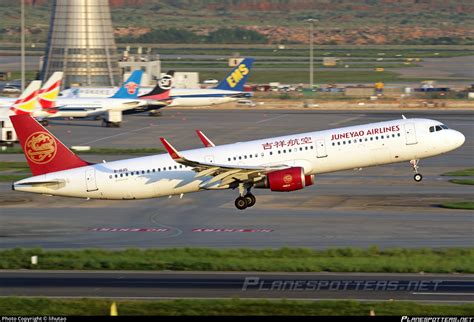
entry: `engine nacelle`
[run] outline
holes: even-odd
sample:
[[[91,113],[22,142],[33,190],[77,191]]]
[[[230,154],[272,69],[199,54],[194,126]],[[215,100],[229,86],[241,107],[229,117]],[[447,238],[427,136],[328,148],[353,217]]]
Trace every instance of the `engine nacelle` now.
[[[314,175],[305,175],[303,167],[294,167],[282,170],[278,170],[268,173],[266,177],[261,181],[255,184],[255,188],[270,188],[270,190],[275,191],[285,192],[299,190],[303,188],[314,184]]]

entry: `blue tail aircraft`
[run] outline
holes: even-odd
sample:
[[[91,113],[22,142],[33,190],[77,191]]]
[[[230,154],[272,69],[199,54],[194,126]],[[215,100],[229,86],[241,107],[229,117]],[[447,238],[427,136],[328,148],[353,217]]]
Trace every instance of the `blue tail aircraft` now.
[[[198,89],[186,89],[172,88],[169,95],[172,102],[169,106],[204,106],[221,104],[240,100],[241,99],[252,97],[252,92],[244,91],[244,86],[250,74],[253,64],[254,58],[245,58],[214,88]]]

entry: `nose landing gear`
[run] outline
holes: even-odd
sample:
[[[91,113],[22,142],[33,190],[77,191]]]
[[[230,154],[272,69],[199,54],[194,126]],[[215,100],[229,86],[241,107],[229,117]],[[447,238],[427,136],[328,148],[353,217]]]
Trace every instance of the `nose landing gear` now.
[[[422,181],[423,177],[418,171],[419,167],[418,164],[420,160],[416,159],[415,160],[411,160],[410,163],[412,166],[414,173],[414,177],[415,182],[419,182]]]

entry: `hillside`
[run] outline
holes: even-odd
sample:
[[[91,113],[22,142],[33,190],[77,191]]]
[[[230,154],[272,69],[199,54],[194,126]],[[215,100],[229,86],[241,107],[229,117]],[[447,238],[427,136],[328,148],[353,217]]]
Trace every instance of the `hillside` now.
[[[309,39],[308,24],[303,21],[308,18],[315,18],[319,20],[315,25],[315,43],[323,44],[474,44],[474,2],[470,0],[447,1],[435,0],[268,0],[261,1],[247,0],[110,0],[115,31],[119,41],[131,41],[135,38],[154,31],[159,32],[172,27],[177,30],[175,42],[204,42],[199,36],[206,36],[219,29],[240,27],[264,35],[263,41],[269,43],[307,43]],[[51,0],[29,0],[28,13],[29,38],[33,42],[45,42],[51,10]],[[1,0],[0,12],[3,18],[0,22],[0,41],[14,41],[18,39],[19,7],[17,0]],[[243,35],[241,40],[253,43],[252,37]],[[182,37],[183,32],[192,32],[191,37]],[[154,43],[162,39],[150,38]]]

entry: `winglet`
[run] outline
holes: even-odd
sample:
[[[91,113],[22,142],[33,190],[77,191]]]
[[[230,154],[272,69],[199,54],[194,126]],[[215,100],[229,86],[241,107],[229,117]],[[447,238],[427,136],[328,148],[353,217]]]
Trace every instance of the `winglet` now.
[[[406,119],[405,115],[402,114],[402,118],[405,119]]]
[[[179,153],[165,138],[161,137],[160,139],[165,148],[173,160],[177,161],[183,159],[183,158]]]
[[[201,140],[205,147],[209,148],[210,147],[215,147],[215,144],[208,138],[207,137],[202,131],[198,130],[196,130],[196,132]]]

